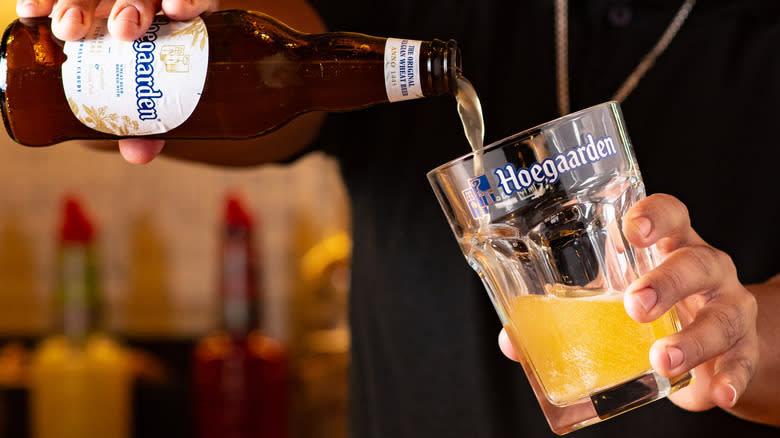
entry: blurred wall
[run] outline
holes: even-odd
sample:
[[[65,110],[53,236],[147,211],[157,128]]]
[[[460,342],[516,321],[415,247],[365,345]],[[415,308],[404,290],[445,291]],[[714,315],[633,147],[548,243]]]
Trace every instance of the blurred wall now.
[[[266,298],[265,325],[271,335],[285,339],[286,305],[297,272],[298,232],[294,225],[316,210],[317,223],[309,223],[307,233],[312,242],[348,226],[347,199],[335,163],[321,154],[313,154],[289,166],[267,166],[245,169],[224,169],[161,158],[146,166],[130,166],[116,153],[98,152],[70,143],[39,149],[26,148],[13,143],[4,132],[0,137],[0,309],[0,332],[36,334],[45,328],[48,310],[46,303],[52,287],[52,267],[62,195],[71,193],[80,197],[98,225],[98,244],[109,326],[125,334],[189,336],[207,331],[215,322],[217,234],[224,194],[230,190],[241,194],[261,225],[257,243],[262,255],[262,281]]]

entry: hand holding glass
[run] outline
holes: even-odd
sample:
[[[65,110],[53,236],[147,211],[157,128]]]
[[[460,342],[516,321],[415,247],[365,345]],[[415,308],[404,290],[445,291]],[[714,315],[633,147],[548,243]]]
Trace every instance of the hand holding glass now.
[[[652,323],[642,324],[630,319],[623,306],[623,292],[631,282],[657,265],[658,257],[655,248],[632,248],[622,232],[622,217],[634,203],[646,194],[618,103],[608,102],[549,122],[500,141],[434,169],[427,175],[467,260],[481,278],[553,431],[561,435],[664,397],[691,382],[690,372],[670,380],[654,373],[649,360],[649,348],[658,339],[680,330],[674,309]]]

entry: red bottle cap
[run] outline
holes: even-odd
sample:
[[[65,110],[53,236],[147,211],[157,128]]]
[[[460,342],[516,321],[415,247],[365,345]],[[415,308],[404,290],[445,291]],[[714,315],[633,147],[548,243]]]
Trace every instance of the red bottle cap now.
[[[95,231],[92,223],[86,215],[77,199],[70,196],[65,199],[63,212],[62,223],[60,230],[60,242],[67,242],[89,243],[93,239]]]
[[[248,212],[246,211],[238,197],[233,195],[228,196],[224,213],[224,222],[227,227],[251,229],[252,225],[252,220]]]

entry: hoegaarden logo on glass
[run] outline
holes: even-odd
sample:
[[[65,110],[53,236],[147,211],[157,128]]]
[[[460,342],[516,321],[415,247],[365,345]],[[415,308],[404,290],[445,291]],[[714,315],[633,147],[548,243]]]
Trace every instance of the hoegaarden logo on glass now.
[[[567,150],[539,162],[534,162],[530,166],[516,168],[512,163],[508,163],[503,167],[493,169],[492,173],[497,179],[497,185],[503,195],[508,196],[519,193],[526,194],[533,191],[540,186],[549,186],[557,182],[561,176],[617,154],[615,142],[610,135],[595,139],[592,134],[586,134],[584,144]],[[488,214],[488,207],[497,201],[493,188],[486,174],[467,180],[469,188],[461,192],[469,208],[473,218],[479,219]]]

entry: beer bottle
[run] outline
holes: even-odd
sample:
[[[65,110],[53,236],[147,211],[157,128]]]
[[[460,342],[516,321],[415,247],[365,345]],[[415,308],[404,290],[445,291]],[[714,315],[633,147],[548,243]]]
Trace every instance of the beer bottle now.
[[[455,40],[420,41],[378,37],[346,32],[311,34],[298,32],[269,16],[255,12],[232,10],[207,14],[185,22],[174,22],[159,14],[146,34],[133,42],[116,41],[106,32],[106,20],[98,20],[88,36],[79,41],[63,43],[52,35],[49,18],[21,18],[8,25],[0,44],[0,103],[6,130],[15,141],[28,146],[48,145],[72,139],[114,139],[132,136],[173,139],[246,139],[268,132],[306,111],[341,111],[357,109],[378,103],[455,93],[461,58]]]

